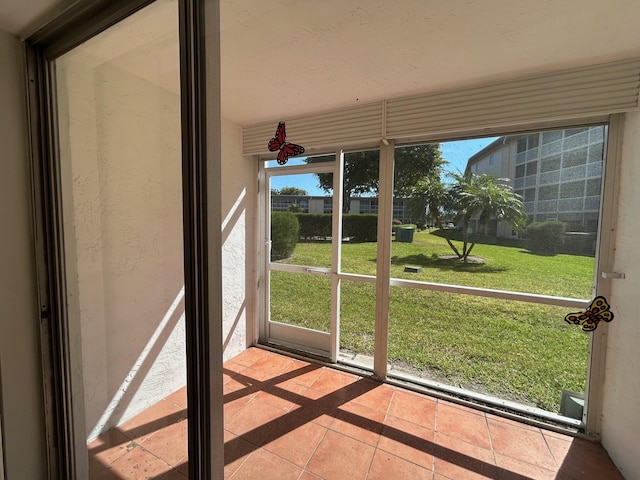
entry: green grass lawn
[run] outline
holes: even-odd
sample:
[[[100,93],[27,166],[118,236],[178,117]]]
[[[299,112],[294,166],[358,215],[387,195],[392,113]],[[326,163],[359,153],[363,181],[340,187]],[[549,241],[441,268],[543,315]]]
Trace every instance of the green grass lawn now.
[[[526,403],[551,411],[558,411],[562,389],[583,392],[585,387],[589,337],[579,329],[564,322],[564,315],[574,309],[406,288],[392,287],[389,328],[389,361],[393,365],[441,382]],[[451,253],[443,239],[427,232],[416,232],[413,243],[392,243],[392,277],[444,283],[590,299],[594,265],[594,258],[567,255],[547,256],[533,255],[520,248],[477,244],[472,253],[485,259],[485,263],[475,264],[439,258]],[[272,319],[325,331],[329,328],[329,277],[277,272],[271,272]],[[373,285],[359,282],[343,281],[341,291],[340,350],[373,355],[375,290]],[[352,273],[375,275],[376,243],[344,243],[342,271]],[[317,266],[330,266],[330,245],[325,243],[299,243],[288,263]],[[405,265],[420,266],[420,273],[403,272]]]

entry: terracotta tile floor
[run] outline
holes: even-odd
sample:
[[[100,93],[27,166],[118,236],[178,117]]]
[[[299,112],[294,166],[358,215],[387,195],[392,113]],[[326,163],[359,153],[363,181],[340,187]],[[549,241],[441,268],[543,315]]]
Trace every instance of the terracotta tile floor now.
[[[225,478],[235,480],[392,479],[503,479],[507,480],[540,479],[623,479],[603,448],[590,442],[523,424],[395,387],[252,347],[224,365],[225,411]],[[140,479],[183,480],[187,478],[186,395],[182,389],[89,445],[91,480]]]

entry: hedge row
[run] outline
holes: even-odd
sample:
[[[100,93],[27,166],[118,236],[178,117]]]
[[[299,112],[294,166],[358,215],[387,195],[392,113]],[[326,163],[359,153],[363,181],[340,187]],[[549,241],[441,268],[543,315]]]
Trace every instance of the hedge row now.
[[[271,259],[275,260],[290,257],[299,239],[313,240],[324,239],[332,236],[332,214],[312,214],[284,212],[272,212],[272,232]],[[565,223],[551,221],[549,222],[534,222],[527,227],[525,234],[528,249],[534,253],[546,255],[555,255],[559,253],[565,253],[583,255],[595,255],[595,234],[565,234]],[[377,242],[377,214],[343,214],[343,237],[358,242]],[[498,237],[493,237],[497,244],[503,244]],[[456,239],[456,232],[448,232]]]
[[[349,237],[352,241],[363,242],[377,242],[377,215],[373,214],[347,214],[343,216],[343,237]]]
[[[556,255],[561,249],[563,244],[565,231],[565,223],[556,221],[548,221],[546,222],[536,222],[532,223],[526,227],[525,236],[528,240],[528,248],[531,252],[544,255]]]
[[[572,254],[576,255],[595,256],[597,239],[597,233],[567,232],[564,236],[563,244],[560,253]]]
[[[299,234],[301,238],[310,240],[319,237],[330,237],[332,234],[332,214],[315,214],[297,213],[296,215],[300,226],[300,230]]]
[[[373,242],[377,241],[377,215],[373,214],[343,214],[343,238],[349,237],[352,241],[363,242]],[[332,214],[314,214],[298,213],[297,216],[300,227],[300,238],[311,240],[322,238],[331,237],[332,233]]]

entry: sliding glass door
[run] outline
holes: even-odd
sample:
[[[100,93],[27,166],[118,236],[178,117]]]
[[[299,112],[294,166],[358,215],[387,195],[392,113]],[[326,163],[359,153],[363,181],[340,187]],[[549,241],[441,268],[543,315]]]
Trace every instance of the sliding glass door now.
[[[181,138],[178,9],[176,0],[159,0],[55,59],[61,204],[63,222],[66,296],[69,327],[73,394],[78,400],[75,423],[84,427],[83,435],[88,446],[89,478],[97,478],[103,470],[124,471],[130,467],[109,460],[100,454],[105,441],[126,444],[134,440],[142,446],[155,430],[141,432],[139,418],[172,393],[181,392],[185,402],[174,406],[176,421],[184,423],[183,445],[173,468],[187,472],[186,411],[186,338],[185,333]],[[164,467],[148,458],[148,468],[159,473]],[[153,455],[152,442],[145,449]]]
[[[49,467],[52,478],[130,478],[143,470],[147,476],[176,476],[207,478],[222,475],[222,402],[211,403],[211,394],[221,393],[221,358],[208,354],[222,339],[209,324],[210,313],[221,324],[221,315],[209,305],[220,305],[221,290],[218,281],[209,289],[209,266],[218,279],[219,224],[209,236],[206,189],[218,185],[207,176],[203,117],[208,108],[197,86],[204,85],[204,65],[199,62],[203,37],[215,43],[217,37],[202,35],[202,11],[197,3],[187,0],[99,1],[75,5],[27,41],[33,140],[39,294],[42,316],[43,374],[47,408]],[[214,209],[221,207],[214,199],[209,206]],[[168,435],[174,448],[166,450]],[[213,14],[218,5],[207,5]]]

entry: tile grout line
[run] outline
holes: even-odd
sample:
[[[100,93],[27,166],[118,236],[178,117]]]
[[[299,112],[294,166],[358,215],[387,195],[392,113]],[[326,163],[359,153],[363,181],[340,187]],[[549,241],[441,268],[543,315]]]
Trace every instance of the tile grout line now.
[[[383,452],[383,454],[392,456],[400,459],[419,468],[431,471],[433,479],[435,476],[435,455],[431,453],[431,468],[424,466],[398,454],[385,450],[379,447],[379,444],[382,434],[380,434],[374,452],[374,456],[368,470],[367,476],[369,475],[375,454],[379,451]],[[389,416],[389,412],[398,387],[393,386],[393,393],[383,420],[383,430],[385,425],[384,422]],[[426,429],[423,425],[398,417],[394,417],[406,422],[413,424]],[[434,419],[434,429],[427,429],[433,432],[434,436],[434,441],[432,442],[434,446],[436,445],[435,440],[435,416]],[[436,411],[437,409],[437,403],[436,405]]]
[[[486,414],[484,416],[487,434],[489,439],[490,448],[492,457],[493,457],[494,465],[497,466],[497,462],[496,453],[493,444],[493,440],[491,432],[489,425],[489,420]]]
[[[321,426],[325,429],[322,437],[309,457],[306,462],[303,468],[299,478],[307,471],[315,476],[315,473],[307,470],[307,468],[312,458],[314,457],[318,450],[320,445],[324,440],[329,430],[329,426],[330,426],[332,422],[327,427]],[[322,367],[323,372],[321,372],[316,379],[317,380],[321,376],[324,371],[326,367]],[[309,385],[308,390],[313,389]]]
[[[307,470],[307,468],[312,458],[314,457],[318,450],[320,445],[324,440],[329,430],[329,428],[325,427],[321,427],[325,430],[322,436],[322,437],[309,457],[306,462],[303,468],[299,478],[305,473],[303,472],[308,472],[314,475],[319,477],[319,475],[317,475],[309,470]]]
[[[248,454],[245,458],[229,477],[229,480],[234,476],[247,461],[255,452],[257,450],[253,450],[252,452]],[[243,440],[247,441],[248,443],[252,443],[247,440],[243,438]],[[236,436],[236,438],[241,438],[240,436]],[[233,433],[228,430],[226,431],[228,431],[234,435]]]
[[[380,440],[382,436],[382,432],[385,427],[385,421],[387,420],[396,391],[396,387],[391,387],[393,388],[391,398],[385,412],[382,422],[382,427],[375,444],[373,454],[369,466],[367,470],[366,479],[370,475],[372,465],[378,451],[381,451],[387,453],[391,453],[383,450],[379,448]]]
[[[541,434],[548,449],[554,462],[556,466],[556,472],[558,471],[561,465],[559,463],[550,446],[547,438],[543,431],[541,429]]]
[[[432,468],[433,476],[435,479],[436,471],[435,464],[436,452],[436,448],[438,445],[437,437],[438,433],[437,426],[438,426],[437,422],[439,413],[440,399],[436,399],[436,408],[434,414],[434,426],[433,430],[434,434],[433,439],[434,451],[432,455]]]
[[[560,467],[552,451],[542,430],[538,427],[536,427],[539,433],[543,438],[549,454],[550,454],[556,467],[554,469],[550,469],[538,464],[531,462],[527,459],[520,458],[505,454],[499,454],[502,456],[531,466],[551,473],[557,474]],[[490,436],[490,440],[492,447],[492,451],[494,459],[496,466],[498,466],[497,461],[496,453],[493,447],[491,434]],[[522,428],[514,424],[513,428]],[[530,431],[530,430],[523,428],[523,430]]]

